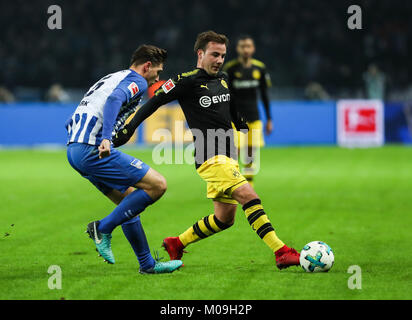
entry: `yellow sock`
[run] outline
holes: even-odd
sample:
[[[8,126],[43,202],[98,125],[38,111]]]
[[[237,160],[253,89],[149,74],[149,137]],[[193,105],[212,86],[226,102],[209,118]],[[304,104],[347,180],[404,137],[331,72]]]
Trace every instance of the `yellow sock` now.
[[[220,221],[216,218],[214,214],[205,217],[198,221],[192,226],[186,230],[186,231],[179,235],[180,240],[185,247],[190,244],[202,239],[206,238],[214,234],[224,230],[230,227],[231,225],[226,224]]]
[[[247,219],[252,228],[258,235],[274,253],[275,252],[285,245],[277,236],[271,223],[264,211],[260,199],[256,199],[251,201],[243,206]]]

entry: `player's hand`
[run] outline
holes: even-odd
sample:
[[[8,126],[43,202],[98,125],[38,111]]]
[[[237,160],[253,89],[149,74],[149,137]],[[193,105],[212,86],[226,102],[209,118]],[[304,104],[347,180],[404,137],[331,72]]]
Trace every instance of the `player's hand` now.
[[[101,159],[110,156],[110,152],[111,144],[110,140],[106,139],[103,139],[99,147],[98,146],[99,154],[99,159]]]
[[[268,119],[265,126],[265,131],[266,135],[269,135],[273,130],[273,125],[272,120]]]
[[[133,131],[126,125],[123,129],[116,133],[115,137],[112,140],[114,147],[118,147],[123,145],[128,142],[128,141],[131,137],[133,135]]]
[[[233,122],[237,130],[237,131],[244,130],[242,131],[247,130],[248,132],[249,128],[246,122],[243,117],[238,116],[238,118]]]

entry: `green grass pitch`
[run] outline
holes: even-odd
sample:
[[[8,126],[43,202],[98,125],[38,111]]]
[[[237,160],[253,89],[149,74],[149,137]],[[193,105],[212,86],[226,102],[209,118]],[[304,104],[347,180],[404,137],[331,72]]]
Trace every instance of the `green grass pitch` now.
[[[411,299],[412,264],[411,249],[412,201],[412,147],[386,146],[374,149],[345,149],[334,147],[295,147],[263,149],[261,155],[261,169],[256,179],[255,188],[278,235],[285,243],[299,250],[307,243],[314,240],[323,240],[331,246],[335,255],[335,264],[329,273],[308,274],[298,266],[280,271],[276,268],[273,254],[250,228],[240,207],[233,227],[221,233],[189,246],[183,258],[185,266],[173,274],[159,275],[142,275],[138,273],[138,263],[120,228],[114,230],[112,245],[116,260],[116,265],[106,265],[97,255],[92,242],[84,232],[88,222],[101,218],[111,212],[115,206],[71,168],[66,159],[65,151],[19,150],[1,150],[0,155],[0,299],[204,299],[260,299]],[[163,237],[178,235],[200,218],[212,213],[212,202],[205,197],[206,185],[197,174],[193,165],[153,165],[151,149],[123,149],[128,153],[140,158],[165,176],[168,182],[168,190],[162,199],[147,209],[141,216],[151,249],[157,249],[166,259],[167,255],[160,247]],[[48,268],[52,265],[60,266],[62,274],[62,288],[51,290],[48,286]],[[357,264],[361,269],[361,289],[348,289],[348,281],[351,276],[347,268]]]

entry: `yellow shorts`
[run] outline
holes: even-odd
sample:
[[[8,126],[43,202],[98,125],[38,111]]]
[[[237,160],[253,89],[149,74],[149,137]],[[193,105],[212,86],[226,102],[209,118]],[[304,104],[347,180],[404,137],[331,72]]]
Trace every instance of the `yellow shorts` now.
[[[224,203],[237,204],[237,201],[231,197],[232,192],[244,184],[248,183],[239,170],[239,166],[237,161],[221,154],[211,158],[204,162],[197,170],[197,171],[201,178],[207,182],[207,198]]]
[[[244,146],[257,147],[264,147],[263,125],[261,120],[257,120],[252,122],[247,122],[249,129],[248,133],[247,134],[234,130],[234,138],[236,147],[241,148],[246,147]]]

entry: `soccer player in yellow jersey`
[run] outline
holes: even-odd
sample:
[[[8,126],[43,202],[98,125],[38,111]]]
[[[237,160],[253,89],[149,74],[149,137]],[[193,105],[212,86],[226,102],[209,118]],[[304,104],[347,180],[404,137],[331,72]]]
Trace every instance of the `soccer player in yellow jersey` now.
[[[161,106],[174,100],[178,100],[194,137],[196,171],[207,182],[207,197],[213,201],[214,207],[214,213],[204,217],[177,237],[164,238],[163,245],[169,254],[171,260],[180,259],[188,245],[222,231],[232,226],[234,222],[237,204],[241,204],[247,219],[252,228],[274,253],[276,258],[276,265],[280,269],[299,264],[299,254],[295,249],[287,247],[277,236],[271,223],[265,212],[260,199],[253,188],[239,171],[237,159],[237,150],[234,145],[232,121],[238,130],[247,129],[247,125],[237,113],[236,106],[231,100],[226,75],[220,71],[225,58],[228,41],[227,36],[210,31],[199,33],[194,47],[194,51],[197,57],[197,67],[193,71],[182,73],[167,81],[155,92],[155,96],[140,108],[130,122],[119,131],[113,141],[116,147],[126,143],[130,138],[140,123],[152,114]]]
[[[239,151],[240,161],[244,158],[244,163],[243,174],[249,183],[253,185],[253,180],[256,173],[256,168],[254,164],[257,149],[264,146],[263,127],[259,114],[257,102],[258,93],[259,91],[266,117],[265,134],[271,134],[273,127],[270,109],[270,104],[267,90],[271,85],[270,75],[267,71],[264,63],[253,58],[255,51],[254,41],[251,36],[243,35],[238,38],[236,49],[238,54],[237,58],[226,63],[223,67],[223,71],[227,73],[229,87],[232,99],[236,105],[238,111],[248,124],[249,130],[247,134],[235,132],[236,140]]]

